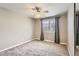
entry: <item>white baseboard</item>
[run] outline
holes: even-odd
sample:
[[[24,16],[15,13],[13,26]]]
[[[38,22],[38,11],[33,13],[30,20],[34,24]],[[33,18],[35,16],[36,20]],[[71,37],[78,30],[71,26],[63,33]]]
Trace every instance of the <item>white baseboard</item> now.
[[[67,45],[67,43],[64,43],[60,42],[60,44]]]
[[[38,38],[32,38],[35,40],[41,40]]]
[[[60,44],[67,45],[67,43],[64,43],[60,42]],[[49,42],[53,42],[55,41],[44,40]],[[33,38],[39,40],[41,39],[35,38]]]
[[[1,52],[9,49],[14,48],[21,45],[29,42],[33,40],[29,40],[27,41],[21,42],[18,44],[12,46],[4,49],[0,51]]]

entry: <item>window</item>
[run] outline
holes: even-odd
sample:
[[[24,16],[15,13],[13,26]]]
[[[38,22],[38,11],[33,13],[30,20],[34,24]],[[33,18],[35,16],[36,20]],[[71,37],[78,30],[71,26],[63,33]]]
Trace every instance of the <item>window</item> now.
[[[49,19],[43,20],[42,24],[43,22],[43,28],[44,32],[55,32],[55,19],[53,18],[51,19]]]
[[[48,26],[49,22],[48,20],[43,20],[43,29],[44,31],[48,31],[49,29],[49,24]]]

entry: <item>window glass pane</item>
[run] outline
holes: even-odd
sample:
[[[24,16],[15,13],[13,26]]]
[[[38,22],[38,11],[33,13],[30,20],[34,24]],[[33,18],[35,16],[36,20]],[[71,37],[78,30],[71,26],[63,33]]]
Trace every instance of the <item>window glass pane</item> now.
[[[52,18],[50,19],[43,20],[42,24],[43,22],[43,30],[49,32],[55,32],[55,18]]]
[[[55,32],[55,19],[53,18],[54,19],[50,19],[50,31]]]
[[[49,21],[47,20],[43,20],[42,24],[43,22],[43,30],[45,31],[49,31]]]

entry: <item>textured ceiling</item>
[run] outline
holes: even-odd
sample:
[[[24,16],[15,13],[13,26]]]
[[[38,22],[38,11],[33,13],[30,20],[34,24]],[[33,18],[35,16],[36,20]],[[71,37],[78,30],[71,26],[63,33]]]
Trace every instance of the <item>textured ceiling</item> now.
[[[47,13],[43,13],[41,17],[44,18],[42,17],[47,17],[52,16],[63,13],[67,11],[70,4],[71,3],[3,3],[5,4],[1,3],[0,6],[1,7],[5,8],[9,10],[15,11],[21,13],[22,13],[30,17],[33,17],[34,19],[35,15],[32,9],[33,7],[37,6],[42,9],[42,11],[46,10],[50,11]]]

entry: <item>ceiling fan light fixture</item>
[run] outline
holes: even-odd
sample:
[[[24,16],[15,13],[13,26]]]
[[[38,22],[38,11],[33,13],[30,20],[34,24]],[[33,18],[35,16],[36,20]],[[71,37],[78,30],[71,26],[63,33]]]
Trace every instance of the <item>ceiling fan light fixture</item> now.
[[[32,8],[33,12],[34,11],[40,12],[40,8],[36,6],[37,7]]]
[[[40,18],[45,14],[43,13],[48,13],[50,11],[46,10],[43,10],[37,6],[33,7],[35,8],[32,8],[34,15],[35,18]]]

